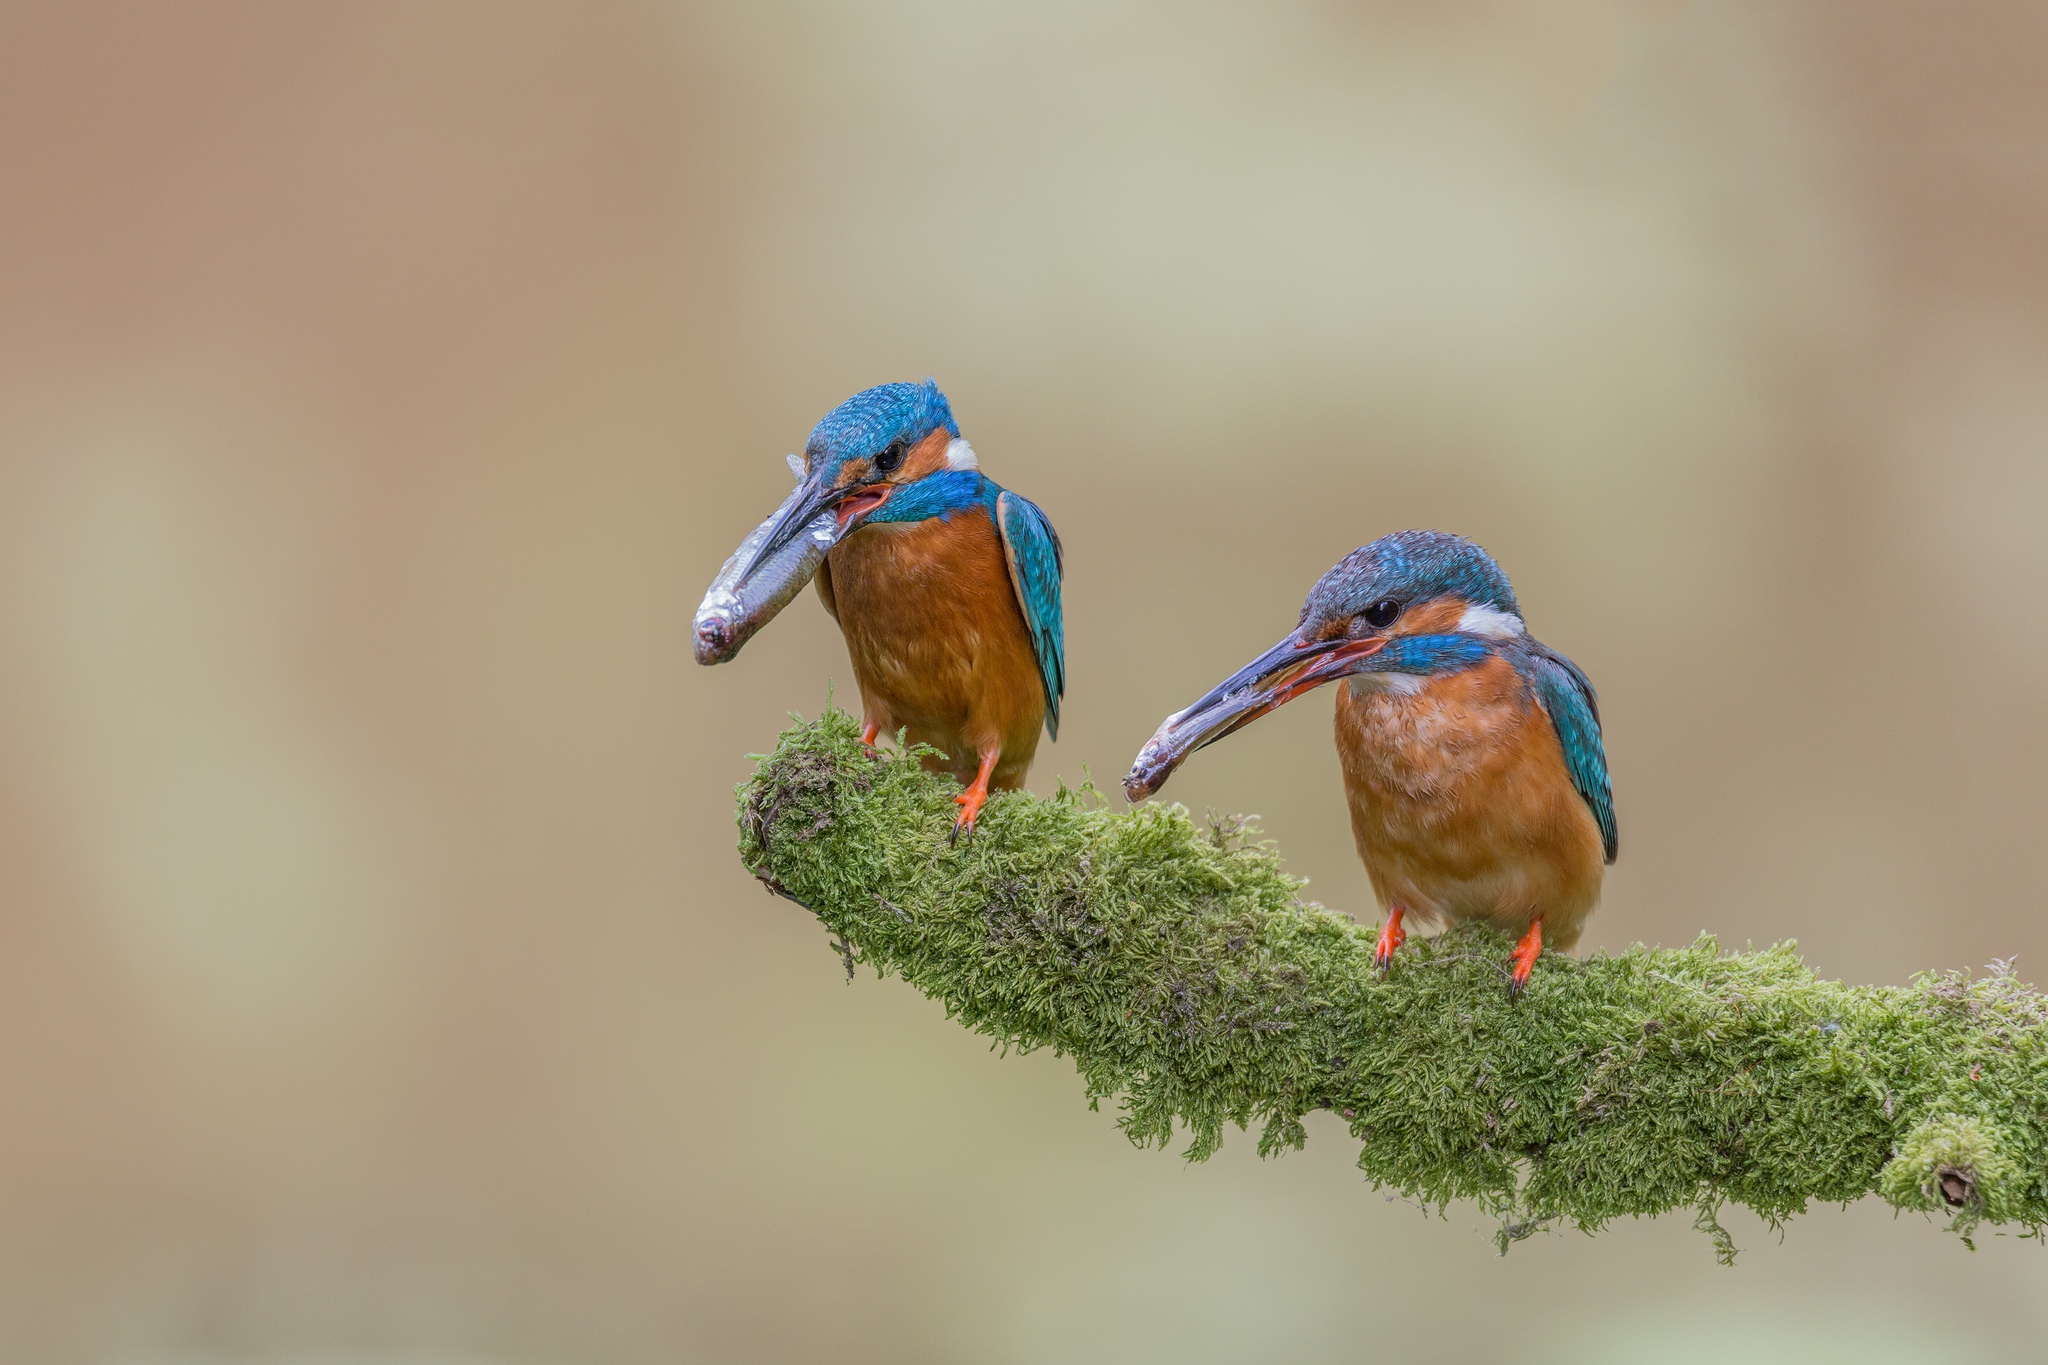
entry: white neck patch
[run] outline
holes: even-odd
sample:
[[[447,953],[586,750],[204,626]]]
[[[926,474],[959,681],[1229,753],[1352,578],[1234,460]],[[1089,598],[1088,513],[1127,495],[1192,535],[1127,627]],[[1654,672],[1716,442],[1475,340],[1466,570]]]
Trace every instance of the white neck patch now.
[[[1466,607],[1456,626],[1458,632],[1498,639],[1514,638],[1525,633],[1525,625],[1518,616],[1481,604],[1473,604]]]
[[[950,440],[946,449],[947,467],[954,470],[978,469],[978,457],[966,438],[955,437]]]

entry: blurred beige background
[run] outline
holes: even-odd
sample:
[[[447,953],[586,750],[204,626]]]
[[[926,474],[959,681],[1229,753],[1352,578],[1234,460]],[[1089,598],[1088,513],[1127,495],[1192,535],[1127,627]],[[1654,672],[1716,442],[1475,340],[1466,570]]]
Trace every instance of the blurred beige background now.
[[[1032,782],[1117,777],[1153,724],[1285,630],[1313,577],[1355,544],[1411,524],[1471,533],[1509,568],[1539,635],[1578,658],[1603,691],[1624,848],[1586,946],[1795,938],[1822,972],[1875,983],[2016,954],[2024,976],[2048,970],[2041,857],[2048,761],[2048,21],[2038,3],[955,4],[3,6],[0,49],[0,1359],[29,1362],[747,1362],[2032,1360],[2048,1327],[2048,1259],[1996,1236],[1977,1250],[1873,1203],[1735,1231],[1745,1256],[1725,1271],[1683,1217],[1531,1241],[1501,1261],[1468,1211],[1438,1221],[1366,1189],[1337,1122],[1314,1122],[1308,1152],[1262,1164],[1242,1137],[1205,1167],[1130,1148],[1056,1057],[999,1058],[899,982],[847,984],[816,923],[762,894],[733,858],[731,789],[785,718],[852,686],[837,632],[809,593],[724,669],[689,662],[687,618],[723,556],[787,490],[782,458],[834,402],[873,382],[936,375],[991,472],[1045,505],[1068,546],[1069,709]],[[1370,917],[1319,697],[1208,753],[1174,782],[1179,801],[1257,811],[1321,900]]]

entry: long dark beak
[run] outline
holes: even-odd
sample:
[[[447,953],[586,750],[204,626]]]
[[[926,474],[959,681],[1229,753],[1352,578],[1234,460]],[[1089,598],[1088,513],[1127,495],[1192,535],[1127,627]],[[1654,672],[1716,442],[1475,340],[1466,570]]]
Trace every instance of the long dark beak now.
[[[1193,752],[1223,738],[1319,686],[1369,666],[1366,662],[1387,644],[1386,636],[1330,641],[1303,640],[1297,632],[1282,640],[1187,708],[1167,718],[1141,750],[1122,786],[1134,802],[1158,792],[1174,770]]]
[[[804,477],[780,507],[763,525],[765,535],[758,549],[756,563],[765,563],[799,536],[823,514],[835,509],[845,490],[827,488],[818,477]]]
[[[693,623],[693,653],[699,664],[716,664],[732,659],[750,636],[774,617],[811,579],[825,555],[860,519],[881,505],[893,490],[886,484],[847,489],[828,488],[815,477],[803,477],[782,505],[740,543],[704,596]]]

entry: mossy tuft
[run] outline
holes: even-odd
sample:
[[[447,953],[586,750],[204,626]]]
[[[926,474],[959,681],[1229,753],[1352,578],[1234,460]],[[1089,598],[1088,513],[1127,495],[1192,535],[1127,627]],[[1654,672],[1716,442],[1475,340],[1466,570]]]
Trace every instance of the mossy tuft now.
[[[852,962],[902,977],[967,1026],[1019,1050],[1050,1047],[1074,1059],[1092,1103],[1112,1099],[1133,1142],[1166,1145],[1181,1126],[1196,1161],[1216,1151],[1228,1126],[1258,1127],[1262,1154],[1303,1146],[1306,1113],[1328,1109],[1348,1123],[1368,1179],[1433,1207],[1470,1199],[1500,1223],[1502,1245],[1552,1224],[1595,1230],[1612,1219],[1689,1208],[1724,1256],[1733,1253],[1715,1211],[1732,1201],[1777,1223],[1817,1201],[1847,1203],[1875,1191],[1898,1208],[1946,1212],[1960,1235],[1986,1222],[2038,1235],[2048,1215],[2048,1007],[1999,964],[1987,976],[1928,975],[1905,987],[1855,987],[1815,978],[1789,944],[1730,954],[1707,936],[1687,947],[1541,959],[1521,1002],[1506,995],[1507,938],[1470,926],[1404,948],[1385,977],[1372,971],[1372,929],[1301,898],[1274,850],[1233,820],[1198,824],[1176,805],[1114,812],[1089,789],[995,796],[971,840],[949,847],[956,786],[921,771],[914,754],[868,754],[850,715],[832,710],[786,731],[740,792],[740,855],[770,888],[811,908]]]

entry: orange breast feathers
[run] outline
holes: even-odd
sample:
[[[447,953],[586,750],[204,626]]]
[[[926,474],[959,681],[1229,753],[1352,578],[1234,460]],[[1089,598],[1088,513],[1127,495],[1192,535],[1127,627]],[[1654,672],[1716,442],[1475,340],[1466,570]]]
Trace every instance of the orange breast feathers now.
[[[947,754],[947,763],[929,765],[967,781],[974,776],[980,753],[999,753],[991,785],[999,789],[1020,786],[1034,754],[1045,713],[1044,688],[1021,607],[1016,599],[999,536],[984,509],[975,506],[941,519],[906,524],[874,523],[856,530],[831,550],[818,576],[819,591],[843,630],[868,721],[888,736],[907,726],[910,741],[930,744]]]
[[[1598,822],[1570,779],[1560,742],[1550,719],[1512,665],[1497,656],[1471,669],[1424,680],[1396,675],[1357,675],[1341,688],[1336,708],[1336,733],[1355,841],[1379,900],[1430,923],[1477,919],[1518,935],[1540,916],[1548,945],[1569,950],[1598,899],[1605,864]]]

